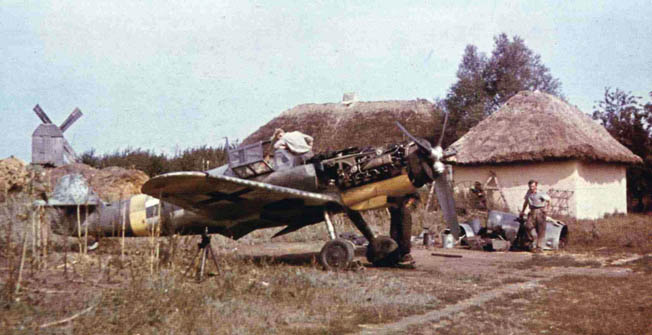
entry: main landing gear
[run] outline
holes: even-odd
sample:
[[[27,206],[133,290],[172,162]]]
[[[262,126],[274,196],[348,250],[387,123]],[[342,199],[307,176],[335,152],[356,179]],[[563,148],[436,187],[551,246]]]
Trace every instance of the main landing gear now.
[[[343,270],[349,267],[354,257],[355,248],[352,242],[337,237],[334,227],[330,218],[330,214],[326,211],[324,211],[324,220],[326,224],[330,240],[322,248],[318,258],[320,264],[327,270]]]
[[[400,256],[397,243],[391,238],[387,236],[375,236],[369,226],[364,220],[361,214],[356,211],[348,210],[347,214],[356,227],[369,242],[367,249],[366,256],[367,260],[375,266],[395,266],[400,261]],[[326,210],[323,217],[328,230],[330,240],[322,248],[318,259],[320,264],[327,270],[340,270],[348,268],[353,260],[355,248],[352,242],[337,237],[329,214]]]

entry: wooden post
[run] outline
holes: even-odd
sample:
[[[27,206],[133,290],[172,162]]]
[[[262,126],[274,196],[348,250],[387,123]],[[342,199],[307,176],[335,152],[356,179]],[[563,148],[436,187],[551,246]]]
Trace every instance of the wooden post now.
[[[18,294],[20,289],[20,285],[22,278],[22,272],[24,265],[24,261],[26,254],[27,244],[26,246],[27,229],[24,229],[23,232],[22,247],[22,251],[20,264],[19,269],[18,276],[15,293]]]
[[[41,244],[43,251],[42,260],[42,264],[43,268],[47,268],[48,244],[48,237],[49,239],[48,230],[48,226],[45,224],[43,224],[43,217],[45,213],[45,209],[41,206],[39,206],[39,214],[38,218],[39,226],[41,230],[41,240],[42,238]]]
[[[84,248],[84,255],[87,255],[88,247],[88,203],[86,203],[85,208],[85,214],[84,237],[83,246]]]
[[[432,199],[435,189],[435,181],[432,181],[431,184],[430,190],[428,194],[426,206],[425,210],[427,213],[432,203]]]
[[[121,228],[121,263],[124,263],[124,257],[125,237],[126,213],[126,207],[122,205],[122,200],[118,203],[120,204],[121,216],[122,223]],[[120,196],[121,200],[124,197],[124,189],[121,193],[121,198]]]
[[[31,223],[31,229],[32,233],[31,235],[32,247],[31,266],[30,268],[32,272],[31,273],[33,274],[34,267],[36,262],[36,266],[38,266],[37,255],[37,249],[36,228],[36,219],[35,215],[34,210],[32,210],[29,216]]]
[[[161,195],[159,192],[158,216],[158,224],[156,225],[157,229],[156,244],[156,248],[155,257],[157,266],[157,270],[158,270],[160,263],[159,265],[160,249],[160,239],[161,231],[163,223],[162,218],[162,203],[160,199]]]
[[[36,243],[36,256],[35,254],[36,259],[37,269],[40,269],[42,265],[41,255],[42,247],[42,239],[41,235],[42,231],[41,232],[42,227],[40,217],[40,206],[37,206],[35,210],[35,217],[32,219],[36,222],[34,224],[36,228],[36,237],[35,235]]]
[[[81,226],[80,207],[80,206],[78,203],[76,210],[77,208],[77,233],[79,250],[78,254],[81,261],[81,256],[83,252],[82,245]]]
[[[154,275],[153,274],[154,260],[154,252],[155,254],[154,247],[154,225],[150,225],[152,226],[148,228],[150,235],[150,261],[150,276]]]

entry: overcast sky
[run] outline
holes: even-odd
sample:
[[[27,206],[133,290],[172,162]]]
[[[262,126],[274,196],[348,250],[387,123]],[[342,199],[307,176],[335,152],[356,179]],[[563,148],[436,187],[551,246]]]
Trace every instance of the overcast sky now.
[[[65,134],[78,154],[94,147],[99,154],[129,147],[168,152],[201,145],[220,146],[223,137],[242,139],[284,110],[305,102],[339,102],[344,92],[355,91],[361,101],[444,97],[452,83],[465,46],[472,43],[489,55],[495,34],[519,35],[562,83],[562,90],[568,100],[589,114],[595,101],[602,97],[605,85],[642,95],[646,102],[652,87],[652,8],[649,1],[418,1],[320,2],[275,1],[263,2],[229,1],[0,1],[0,100],[1,130],[0,159],[12,155],[31,161],[31,134],[40,122],[31,109],[38,103],[56,124],[60,124],[76,106],[85,114]]]

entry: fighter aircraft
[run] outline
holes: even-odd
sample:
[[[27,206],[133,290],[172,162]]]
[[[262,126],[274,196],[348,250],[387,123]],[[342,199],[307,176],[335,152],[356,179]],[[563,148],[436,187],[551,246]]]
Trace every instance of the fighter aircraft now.
[[[266,159],[265,150],[270,141],[263,141],[228,150],[228,164],[203,172],[173,172],[154,177],[142,186],[142,194],[115,204],[103,205],[85,220],[89,231],[116,236],[117,222],[125,222],[125,235],[144,236],[161,219],[160,226],[163,234],[220,234],[236,240],[257,229],[285,227],[274,236],[286,234],[316,223],[325,222],[330,239],[321,249],[319,260],[326,268],[343,268],[348,266],[354,255],[354,247],[349,241],[338,238],[331,220],[333,214],[346,213],[356,227],[369,242],[366,258],[375,265],[397,263],[397,243],[387,236],[376,236],[359,212],[391,206],[393,200],[415,192],[426,183],[434,182],[436,193],[446,221],[456,239],[459,231],[452,191],[445,178],[444,160],[455,153],[443,151],[441,146],[442,136],[434,148],[427,140],[414,137],[399,122],[395,123],[411,142],[364,149],[352,148],[319,154],[305,161],[285,150],[276,150],[273,159]]]

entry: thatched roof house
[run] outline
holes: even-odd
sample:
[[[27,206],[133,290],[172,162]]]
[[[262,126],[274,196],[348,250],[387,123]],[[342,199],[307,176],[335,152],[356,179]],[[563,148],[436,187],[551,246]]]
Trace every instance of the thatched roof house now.
[[[317,153],[354,146],[360,147],[380,145],[408,140],[396,126],[394,121],[399,121],[415,135],[432,140],[435,136],[437,127],[441,127],[438,115],[433,104],[426,100],[419,100],[391,101],[357,102],[346,100],[341,103],[307,104],[302,104],[285,111],[280,115],[261,127],[243,141],[244,144],[269,139],[276,128],[282,128],[287,131],[298,130],[311,136],[315,139],[313,151]]]
[[[625,169],[628,164],[640,163],[641,159],[614,139],[604,128],[577,108],[547,93],[524,91],[509,99],[499,110],[477,125],[452,145],[459,152],[455,157],[454,177],[456,183],[466,185],[476,180],[494,187],[497,180],[503,193],[493,194],[512,211],[520,210],[529,179],[539,179],[539,188],[553,195],[553,212],[580,218],[597,218],[609,213],[626,211],[626,190]]]

